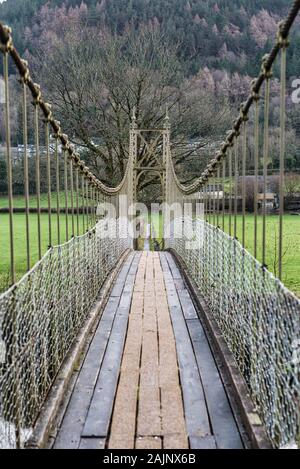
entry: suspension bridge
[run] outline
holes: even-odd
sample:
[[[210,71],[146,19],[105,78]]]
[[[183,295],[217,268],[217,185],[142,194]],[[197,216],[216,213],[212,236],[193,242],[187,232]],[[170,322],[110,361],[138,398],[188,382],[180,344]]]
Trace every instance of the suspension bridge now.
[[[5,132],[9,234],[9,280],[0,298],[0,446],[6,448],[134,448],[141,449],[210,448],[290,448],[299,446],[299,383],[300,300],[283,285],[285,140],[286,136],[286,74],[289,37],[300,9],[300,0],[293,3],[288,16],[280,23],[274,48],[263,58],[260,75],[252,83],[249,96],[215,157],[192,184],[186,186],[178,178],[172,157],[170,138],[171,130],[168,113],[161,129],[141,129],[133,112],[130,128],[129,155],[123,179],[117,187],[106,187],[85,165],[44,99],[40,88],[32,79],[27,61],[22,60],[14,46],[11,29],[0,24],[0,40],[3,59]],[[274,79],[280,82],[278,101],[280,112],[280,186],[278,215],[277,278],[267,268],[267,192],[271,86]],[[128,211],[138,199],[139,178],[148,173],[159,178],[162,189],[163,240],[160,251],[137,250],[135,233],[137,210]],[[24,231],[22,240],[26,254],[26,273],[19,275],[15,228],[16,216],[13,180],[14,162],[12,153],[10,81],[12,73],[17,74],[20,82],[17,98],[22,110],[23,128]],[[246,177],[249,165],[249,143],[254,157],[253,231],[254,257],[246,249]],[[34,138],[35,195],[30,194],[29,141]],[[263,160],[262,212],[258,207],[259,163]],[[46,207],[42,206],[41,180],[46,188]],[[33,227],[31,204],[33,196],[35,204]],[[47,222],[47,242],[41,228]],[[242,227],[238,240],[238,222]],[[279,78],[272,76],[276,68]],[[196,212],[200,204],[203,213]]]

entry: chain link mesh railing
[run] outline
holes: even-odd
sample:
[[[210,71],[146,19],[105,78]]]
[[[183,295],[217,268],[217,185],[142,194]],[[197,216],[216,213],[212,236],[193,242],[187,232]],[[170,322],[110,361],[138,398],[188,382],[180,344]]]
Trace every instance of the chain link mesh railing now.
[[[116,230],[122,229],[118,221],[115,225],[102,220],[92,229],[82,236],[74,238],[65,244],[51,248],[26,276],[9,290],[0,296],[0,348],[1,352],[0,375],[0,448],[21,447],[28,437],[46,396],[69,349],[87,318],[96,299],[100,288],[108,274],[113,268],[124,251],[131,246],[130,240],[124,235],[116,238]]]
[[[21,448],[29,436],[52,384],[69,350],[86,320],[106,278],[124,252],[133,246],[128,234],[127,208],[132,203],[133,189],[133,169],[130,157],[125,161],[125,174],[117,187],[107,187],[91,173],[52,114],[51,106],[44,101],[40,87],[32,81],[27,62],[21,59],[14,46],[10,29],[0,23],[0,50],[3,56],[5,138],[5,159],[7,192],[2,196],[5,212],[0,215],[0,232],[7,223],[7,239],[1,238],[0,269],[0,291],[4,291],[0,297],[0,448]],[[17,167],[12,135],[12,111],[18,105],[21,110],[22,130],[21,137],[14,135],[14,140],[21,138],[21,165]],[[20,215],[15,211],[14,174],[18,169],[24,186]],[[20,77],[19,89],[10,97],[12,70]],[[7,281],[2,283],[2,277],[7,267]]]
[[[203,220],[195,220],[184,218],[185,236],[171,240],[170,245],[184,260],[190,274],[198,286],[230,349],[247,384],[249,391],[271,439],[275,446],[283,446],[292,442],[296,442],[299,435],[300,399],[300,301],[277,279],[247,252],[237,240],[231,237],[218,228],[209,224]],[[191,241],[194,245],[189,249]]]
[[[175,172],[169,145],[166,166],[166,201],[169,207],[176,206],[179,212],[171,217],[171,229],[165,240],[166,246],[175,250],[186,263],[189,273],[197,284],[230,349],[247,384],[250,394],[274,446],[299,445],[300,405],[300,300],[282,284],[285,247],[285,188],[284,181],[286,161],[287,88],[286,74],[289,34],[300,10],[300,0],[295,0],[286,19],[280,23],[276,42],[271,52],[263,58],[261,72],[251,85],[251,93],[246,102],[242,104],[240,114],[215,157],[196,181],[188,186],[181,184]],[[268,245],[270,241],[267,209],[270,154],[271,86],[275,78],[272,72],[275,66],[280,70],[280,80],[276,79],[275,93],[278,105],[275,109],[278,120],[278,140],[279,180],[277,212],[273,215],[271,227],[275,240],[273,251],[273,269],[278,278],[268,270]],[[247,188],[247,174],[252,169],[254,185]],[[251,246],[254,257],[246,250],[247,240],[252,237]],[[201,210],[195,210],[195,202]]]

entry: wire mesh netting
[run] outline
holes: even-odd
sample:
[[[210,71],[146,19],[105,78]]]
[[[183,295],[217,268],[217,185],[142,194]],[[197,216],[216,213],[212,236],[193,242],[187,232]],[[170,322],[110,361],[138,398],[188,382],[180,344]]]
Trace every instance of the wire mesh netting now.
[[[74,238],[65,244],[50,249],[36,266],[16,285],[0,296],[0,447],[5,448],[22,446],[31,434],[31,430],[49,390],[66,355],[86,320],[97,297],[101,286],[108,274],[114,267],[121,255],[130,245],[129,239],[124,236],[115,237],[115,228],[122,230],[119,222],[112,223],[102,220],[91,230],[82,236]]]
[[[298,441],[299,435],[300,401],[300,302],[290,291],[243,248],[241,244],[218,228],[200,220],[185,219],[185,237],[170,239],[170,245],[185,261],[189,272],[195,281],[222,333],[248,386],[250,395],[256,405],[259,414],[274,445],[278,447]]]

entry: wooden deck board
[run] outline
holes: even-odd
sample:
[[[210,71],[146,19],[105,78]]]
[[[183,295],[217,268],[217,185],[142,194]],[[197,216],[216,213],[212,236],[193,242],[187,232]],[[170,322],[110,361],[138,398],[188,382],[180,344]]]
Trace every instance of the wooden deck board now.
[[[94,392],[93,397],[87,416],[83,430],[82,435],[86,437],[107,437],[111,415],[118,380],[121,361],[126,332],[129,310],[129,308],[119,308],[117,311],[114,324],[98,379]]]
[[[90,449],[97,450],[106,448],[105,447],[105,439],[97,438],[81,438],[80,442],[79,449],[86,449],[84,450]]]
[[[194,380],[197,373],[195,367],[190,371],[190,375],[186,377],[188,364],[186,362],[187,356],[193,354],[198,370],[203,396],[205,400],[206,410],[211,428],[207,434],[203,434],[195,432],[189,434],[191,447],[198,448],[205,448],[205,444],[209,447],[217,447],[223,449],[238,449],[243,448],[242,442],[236,422],[225,391],[224,386],[210,348],[207,338],[198,316],[190,294],[187,288],[183,288],[181,282],[178,284],[178,269],[174,267],[175,262],[171,254],[161,255],[166,259],[163,261],[165,274],[168,270],[168,266],[172,275],[176,273],[174,280],[181,288],[174,293],[174,289],[171,288],[168,298],[171,298],[171,304],[176,305],[178,300],[174,296],[178,295],[181,307],[175,306],[170,308],[175,332],[178,328],[178,333],[176,340],[180,361],[180,349],[183,342],[190,345],[185,345],[186,353],[182,358],[182,367],[181,371],[183,392],[187,395],[186,405],[190,407],[190,388],[188,388],[189,379]],[[186,414],[187,424],[192,422]],[[187,387],[184,383],[187,378]]]
[[[173,441],[174,447],[188,448],[188,443],[184,417],[182,397],[179,380],[175,341],[170,316],[163,275],[158,254],[149,253],[142,256],[137,274],[129,319],[129,326],[121,368],[121,374],[116,397],[112,420],[109,448],[133,448],[132,441],[135,436],[135,448],[158,448],[165,447],[170,448]],[[139,385],[136,378],[131,379],[132,369],[136,373],[138,360],[140,361],[139,374]],[[134,354],[139,357],[134,359],[134,367],[127,359]],[[127,394],[129,400],[128,405],[123,405],[126,401],[124,394]],[[136,412],[137,418],[135,429],[133,424]],[[136,395],[136,404],[133,400]]]
[[[196,358],[200,372],[207,403],[211,423],[215,440],[218,448],[225,449],[239,449],[243,448],[242,441],[225,392],[223,384],[221,380],[220,375],[213,357],[203,329],[199,320],[189,320],[187,322],[195,353]]]
[[[85,359],[83,363],[70,400],[56,438],[54,445],[54,449],[75,449],[79,447],[82,433],[90,406],[94,391],[108,343],[118,307],[122,291],[122,288],[118,297],[115,293],[111,295],[105,308]],[[121,283],[124,288],[125,281],[134,259],[133,254],[128,257],[120,271],[115,285],[119,284],[121,278],[123,279]]]
[[[158,253],[144,252],[131,254],[124,264],[115,282],[109,299],[82,366],[55,441],[54,448],[104,449],[135,449],[241,448],[242,444],[236,423],[218,370],[191,296],[182,275],[170,253]]]

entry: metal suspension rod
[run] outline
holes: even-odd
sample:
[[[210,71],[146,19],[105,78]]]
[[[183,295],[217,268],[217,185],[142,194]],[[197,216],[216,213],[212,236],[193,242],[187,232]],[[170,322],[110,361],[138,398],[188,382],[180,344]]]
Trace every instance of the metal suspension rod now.
[[[47,172],[47,176],[48,198],[48,243],[49,249],[52,245],[52,201],[51,180],[51,165],[50,152],[49,131],[49,124],[47,120],[45,123],[45,138],[46,150]]]
[[[83,234],[85,231],[85,179],[83,174],[82,173],[81,184],[82,208],[82,220]]]
[[[96,192],[94,187],[92,188],[93,194],[93,225],[97,224],[96,223],[96,212],[95,208],[96,202]],[[117,202],[116,200],[115,205],[117,208]]]
[[[29,206],[30,202],[29,195],[29,178],[28,155],[28,129],[27,102],[27,89],[25,81],[23,79],[22,83],[23,99],[23,136],[24,158],[24,190],[25,208],[26,230],[26,242],[27,264],[27,271],[31,270],[30,269],[30,225]]]
[[[257,258],[257,249],[258,219],[258,184],[259,150],[259,132],[260,110],[259,102],[260,96],[256,94],[255,103],[255,113],[254,136],[254,163],[255,169],[254,192],[254,257]]]
[[[5,88],[5,119],[6,141],[6,153],[7,175],[8,198],[9,206],[9,227],[10,249],[10,273],[11,283],[14,284],[16,279],[15,275],[14,254],[14,234],[13,211],[13,192],[12,169],[11,144],[10,110],[9,91],[8,61],[8,53],[6,50],[3,57],[4,76]]]
[[[79,171],[77,167],[75,171],[75,176],[76,194],[76,221],[77,235],[78,237],[80,233],[79,214],[79,173],[78,175]]]
[[[223,181],[223,193],[222,210],[222,230],[225,231],[225,193],[225,187],[226,169],[226,162],[225,157],[222,162],[222,166],[223,172],[222,170],[223,176],[222,175]]]
[[[238,193],[238,189],[239,169],[239,165],[238,142],[239,144],[238,138],[238,134],[235,138],[234,149],[234,238],[237,238],[237,206],[238,202],[237,201]]]
[[[216,196],[215,198],[216,190],[216,176],[214,172],[213,179],[213,209],[212,207],[213,213],[213,224],[215,227],[216,223]]]
[[[207,187],[205,183],[203,190],[204,190],[204,218],[206,222],[207,220],[207,193]]]
[[[263,216],[262,239],[262,264],[266,267],[266,205],[267,183],[268,169],[269,147],[269,117],[270,95],[270,74],[266,81],[264,111],[264,145],[263,168]]]
[[[208,213],[208,221],[210,225],[211,222],[211,214],[212,208],[211,191],[211,183],[208,183]]]
[[[90,227],[89,212],[89,202],[90,204],[89,195],[89,182],[87,178],[86,181],[85,185],[86,193],[86,221],[87,229],[88,231]]]
[[[59,156],[58,143],[58,139],[56,135],[55,137],[55,152],[56,172],[56,198],[57,218],[57,243],[59,244],[61,243],[60,228],[60,163]]]
[[[64,159],[64,172],[65,200],[65,219],[66,237],[66,241],[70,240],[69,239],[69,229],[68,210],[69,205],[68,202],[68,158],[67,153],[65,149],[63,149]]]
[[[71,158],[69,163],[70,169],[70,179],[71,205],[72,224],[72,237],[76,236],[75,235],[75,229],[74,210],[74,186],[73,167],[73,159]]]
[[[37,220],[38,242],[38,257],[40,260],[42,256],[41,241],[41,221],[40,198],[40,157],[39,134],[39,109],[36,101],[34,104],[34,115],[35,137],[35,146],[36,152],[35,156],[36,176],[36,192],[37,214]]]
[[[286,49],[288,45],[288,40],[282,38],[281,63],[281,81],[280,104],[280,168],[279,201],[279,228],[278,267],[278,271],[279,279],[282,279],[283,267],[282,261],[283,257],[283,226],[284,204],[284,182],[285,160],[285,141],[286,119],[286,56],[287,54]]]
[[[229,169],[229,235],[232,236],[232,146],[229,150],[228,171]]]
[[[217,173],[218,186],[217,193],[217,225],[219,228],[219,224],[220,206],[220,167],[218,164]]]
[[[242,166],[242,244],[244,248],[246,244],[246,172],[247,150],[247,121],[246,116],[244,121],[243,128],[243,145]]]

